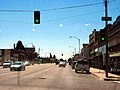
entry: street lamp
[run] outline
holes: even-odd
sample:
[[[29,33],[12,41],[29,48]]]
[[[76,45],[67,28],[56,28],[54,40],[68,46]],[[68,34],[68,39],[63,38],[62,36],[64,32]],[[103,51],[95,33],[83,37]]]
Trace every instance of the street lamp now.
[[[44,50],[39,48],[38,52],[39,56],[41,55],[41,51],[42,51]]]
[[[27,43],[25,46],[25,47],[29,44],[33,45],[31,46],[34,47],[34,48],[36,47],[32,44],[34,43]]]
[[[70,51],[73,55],[74,57],[74,52],[72,51]]]
[[[74,36],[70,36],[70,38],[74,38],[78,40],[79,46],[79,55],[80,53],[80,39]]]
[[[76,48],[73,46],[69,46],[70,48],[74,48],[74,54],[76,54]]]

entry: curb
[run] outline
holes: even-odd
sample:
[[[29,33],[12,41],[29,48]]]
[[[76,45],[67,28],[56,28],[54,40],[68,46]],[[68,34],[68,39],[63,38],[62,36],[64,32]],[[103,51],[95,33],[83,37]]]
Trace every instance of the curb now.
[[[109,81],[120,81],[120,78],[108,78],[110,77],[106,78],[103,78],[93,73],[91,74],[93,75],[100,79],[100,80]]]
[[[104,79],[93,73],[91,74],[93,75],[100,79],[100,80],[104,80]]]

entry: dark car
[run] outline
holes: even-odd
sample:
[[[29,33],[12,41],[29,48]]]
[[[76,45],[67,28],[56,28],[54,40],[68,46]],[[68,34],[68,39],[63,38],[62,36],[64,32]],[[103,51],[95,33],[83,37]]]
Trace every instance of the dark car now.
[[[73,70],[74,68],[75,70],[75,65],[77,61],[73,61],[71,65]]]
[[[59,63],[59,61],[56,61],[56,65],[60,64]]]

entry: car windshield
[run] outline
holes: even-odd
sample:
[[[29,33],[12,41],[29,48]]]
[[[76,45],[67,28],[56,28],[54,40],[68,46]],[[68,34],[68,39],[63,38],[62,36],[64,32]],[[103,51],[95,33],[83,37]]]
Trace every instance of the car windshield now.
[[[0,0],[0,90],[62,90],[98,90],[98,86],[100,90],[120,90],[120,0]],[[84,72],[84,67],[90,68],[89,74],[82,74],[80,71],[79,73],[81,66]],[[5,61],[13,61],[13,63]],[[95,78],[98,76],[100,78]]]
[[[12,61],[5,61],[7,62],[3,62],[6,63],[12,63]]]
[[[88,62],[86,61],[79,61],[76,63],[81,64],[88,64]]]
[[[12,65],[21,65],[23,63],[18,62],[16,62]]]

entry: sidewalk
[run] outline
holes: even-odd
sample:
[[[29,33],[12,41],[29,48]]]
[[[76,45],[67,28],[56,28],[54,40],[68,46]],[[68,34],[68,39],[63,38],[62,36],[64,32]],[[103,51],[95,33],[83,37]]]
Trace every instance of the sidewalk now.
[[[93,75],[97,77],[101,80],[112,81],[120,81],[120,75],[116,75],[111,73],[108,73],[108,77],[105,77],[105,72],[106,71],[95,68],[92,68],[91,66],[90,71]]]

